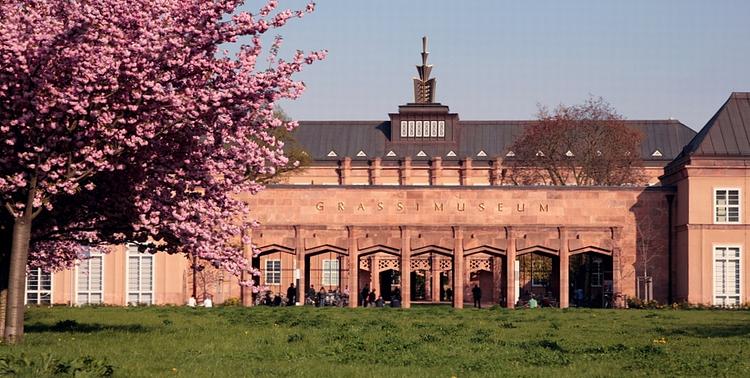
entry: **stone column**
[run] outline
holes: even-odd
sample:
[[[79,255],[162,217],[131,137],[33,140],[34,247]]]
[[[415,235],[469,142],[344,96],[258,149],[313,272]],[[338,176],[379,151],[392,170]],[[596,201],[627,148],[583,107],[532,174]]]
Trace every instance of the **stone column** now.
[[[350,185],[352,178],[351,157],[345,157],[341,162],[340,175],[340,185]]]
[[[442,162],[442,157],[434,157],[432,160],[432,164],[430,172],[430,185],[436,186],[443,185]]]
[[[560,236],[559,265],[559,308],[565,308],[569,307],[569,248],[567,231],[561,227],[559,232]]]
[[[405,157],[400,168],[400,185],[411,185],[411,157]]]
[[[348,273],[349,298],[349,307],[357,307],[359,300],[358,276],[359,268],[359,257],[356,240],[354,236],[354,228],[351,226],[348,227]]]
[[[432,278],[431,282],[432,292],[432,299],[431,297],[432,302],[439,302],[441,298],[440,297],[440,258],[437,256],[433,256],[431,260],[431,272]]]
[[[370,168],[370,185],[381,185],[381,157],[377,157],[373,159]]]
[[[453,308],[463,308],[464,302],[464,289],[465,267],[463,244],[463,230],[457,226],[453,226],[454,236],[453,260],[454,280],[454,297]]]
[[[514,308],[517,300],[515,297],[516,290],[515,277],[516,245],[515,233],[508,226],[507,233],[506,265],[506,308]]]
[[[375,291],[376,295],[383,295],[380,292],[380,286],[379,273],[378,264],[379,258],[376,256],[372,256],[371,265],[371,284],[370,291]]]
[[[621,227],[612,227],[613,250],[612,253],[613,279],[613,307],[621,308],[626,306],[626,301],[622,291],[622,287],[621,250]]]
[[[403,308],[410,308],[411,302],[411,284],[410,280],[411,266],[411,256],[410,231],[406,227],[402,226],[401,229],[401,264],[400,268],[401,272],[401,290],[402,300],[401,304]]]
[[[295,250],[297,261],[297,268],[299,271],[299,284],[298,288],[299,296],[298,302],[299,301],[301,305],[305,305],[306,294],[307,288],[307,284],[305,280],[305,260],[304,241],[302,237],[302,231],[300,226],[294,226],[295,234]]]

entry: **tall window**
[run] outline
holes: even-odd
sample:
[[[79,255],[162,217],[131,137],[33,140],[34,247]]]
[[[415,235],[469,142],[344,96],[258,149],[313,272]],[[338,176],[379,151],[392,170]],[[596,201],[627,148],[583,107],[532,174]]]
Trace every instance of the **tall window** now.
[[[715,223],[740,223],[740,193],[739,189],[715,189],[714,198],[714,209]]]
[[[153,282],[154,266],[153,255],[145,253],[140,253],[136,245],[128,245],[127,257],[128,259],[127,291],[128,289],[127,300],[127,304],[153,304]]]
[[[591,287],[602,287],[602,281],[603,273],[601,268],[602,262],[602,258],[598,257],[594,257],[592,260],[591,269]]]
[[[339,285],[339,260],[335,259],[331,260],[323,260],[323,266],[322,285],[327,286],[334,286]]]
[[[265,279],[265,284],[270,285],[277,285],[281,283],[281,260],[266,260]]]
[[[100,253],[93,253],[89,252],[86,259],[81,262],[77,269],[77,292],[76,303],[80,305],[85,304],[99,304],[103,302],[103,255]]]
[[[48,272],[44,272],[40,269],[34,269],[27,274],[26,281],[26,304],[34,304],[39,305],[52,303],[52,274]]]
[[[714,250],[714,305],[721,306],[738,306],[740,303],[740,247],[734,247],[716,246]]]

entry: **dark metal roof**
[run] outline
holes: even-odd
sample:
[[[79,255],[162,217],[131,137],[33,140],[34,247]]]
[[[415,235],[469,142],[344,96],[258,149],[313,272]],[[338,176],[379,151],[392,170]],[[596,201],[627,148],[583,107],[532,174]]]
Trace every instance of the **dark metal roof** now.
[[[717,112],[683,150],[680,157],[689,156],[750,156],[750,93],[742,93],[736,92],[731,94],[729,98]]]
[[[457,142],[389,143],[390,121],[302,121],[294,134],[299,143],[303,146],[314,160],[338,160],[347,156],[355,160],[366,160],[378,157],[385,159],[399,159],[408,156],[415,160],[428,159],[439,156],[446,160],[462,159],[468,157],[477,160],[487,160],[505,156],[514,140],[521,135],[525,127],[536,121],[460,121]],[[676,120],[626,120],[627,125],[643,132],[644,138],[641,147],[643,160],[670,162],[697,133]],[[392,150],[396,157],[386,156]],[[426,156],[417,156],[421,150]],[[451,151],[457,156],[448,156]],[[328,156],[333,151],[336,156]]]

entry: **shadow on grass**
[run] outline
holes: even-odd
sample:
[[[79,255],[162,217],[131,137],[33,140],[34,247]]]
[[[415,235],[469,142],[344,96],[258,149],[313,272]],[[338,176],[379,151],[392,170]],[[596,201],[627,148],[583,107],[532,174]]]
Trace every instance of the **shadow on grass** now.
[[[683,335],[704,338],[718,338],[742,336],[750,336],[750,324],[744,323],[737,323],[733,324],[716,324],[701,326],[687,326],[674,329],[667,332],[672,335]]]
[[[96,323],[79,323],[73,320],[63,320],[51,325],[50,324],[36,323],[25,326],[25,332],[30,333],[61,332],[84,333],[107,332],[138,333],[144,333],[149,331],[149,329],[139,324],[113,325],[107,325]]]

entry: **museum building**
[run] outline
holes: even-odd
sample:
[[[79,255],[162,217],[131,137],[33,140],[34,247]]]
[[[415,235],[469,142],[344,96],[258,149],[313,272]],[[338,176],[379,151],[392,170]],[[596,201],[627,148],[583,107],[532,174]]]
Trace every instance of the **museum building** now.
[[[296,287],[348,291],[350,306],[356,306],[361,289],[373,290],[386,301],[399,292],[402,308],[417,303],[449,303],[458,308],[471,301],[473,287],[481,288],[483,303],[511,307],[523,305],[532,297],[544,305],[562,307],[623,305],[626,298],[725,306],[749,303],[746,246],[750,244],[745,195],[750,187],[750,93],[734,93],[698,133],[676,120],[630,120],[625,124],[643,133],[641,152],[649,184],[641,186],[595,187],[569,186],[515,186],[507,179],[505,161],[514,156],[511,146],[531,121],[466,121],[435,100],[436,79],[432,78],[425,45],[414,86],[414,102],[401,106],[384,121],[302,121],[294,136],[313,162],[248,199],[262,227],[252,231],[253,244],[260,252],[253,262],[263,273],[259,283],[275,293],[284,293],[292,282]],[[197,271],[184,256],[140,254],[134,246],[113,246],[111,254],[91,256],[74,269],[55,273],[30,272],[27,279],[27,304],[184,304],[191,295],[211,295],[216,303],[241,296],[244,304],[253,303],[251,294],[240,289],[236,278],[213,268]],[[297,302],[304,303],[307,290],[300,290]]]

